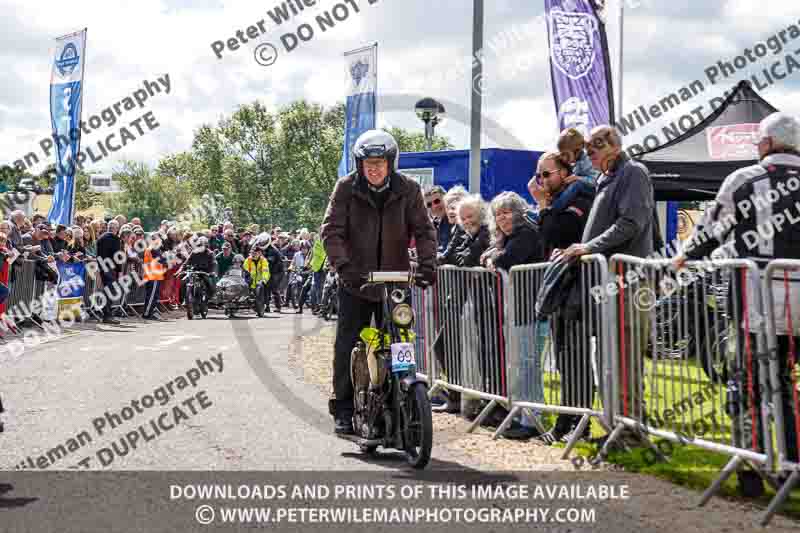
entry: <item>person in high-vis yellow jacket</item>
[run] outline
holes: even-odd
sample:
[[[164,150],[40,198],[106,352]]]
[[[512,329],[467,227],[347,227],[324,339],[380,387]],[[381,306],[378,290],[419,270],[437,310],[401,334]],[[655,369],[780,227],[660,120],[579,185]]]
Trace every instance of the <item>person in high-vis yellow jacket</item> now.
[[[312,312],[316,313],[318,307],[324,281],[325,277],[325,272],[323,268],[327,255],[322,242],[318,235],[314,233],[314,242],[309,266],[312,272],[312,287],[311,292]]]
[[[268,261],[264,258],[261,250],[255,247],[251,252],[249,257],[244,261],[243,268],[249,275],[250,283],[250,287],[254,289],[258,286],[258,283],[262,282],[267,283],[270,278],[270,273]]]

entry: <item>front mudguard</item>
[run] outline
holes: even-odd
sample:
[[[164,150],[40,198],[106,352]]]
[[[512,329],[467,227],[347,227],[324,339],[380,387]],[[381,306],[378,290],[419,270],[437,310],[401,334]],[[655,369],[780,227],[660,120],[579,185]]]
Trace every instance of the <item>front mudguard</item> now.
[[[423,379],[419,378],[416,373],[410,374],[406,376],[399,380],[401,390],[404,392],[408,392],[414,384],[419,383],[423,383],[427,388],[427,382]]]

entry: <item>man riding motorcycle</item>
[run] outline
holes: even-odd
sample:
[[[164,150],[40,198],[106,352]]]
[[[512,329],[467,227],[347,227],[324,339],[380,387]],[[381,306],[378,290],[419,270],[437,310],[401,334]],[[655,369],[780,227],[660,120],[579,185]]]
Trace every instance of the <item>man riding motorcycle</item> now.
[[[373,271],[406,271],[410,269],[408,249],[410,239],[415,238],[419,263],[418,272],[428,284],[435,282],[436,234],[425,205],[420,185],[398,172],[399,149],[396,141],[388,132],[371,129],[360,136],[353,147],[354,171],[337,181],[325,214],[321,230],[321,239],[331,263],[340,276],[339,309],[334,355],[333,384],[335,399],[332,403],[336,433],[352,434],[353,390],[350,374],[351,351],[363,328],[369,326],[373,314],[377,322],[382,320],[379,290],[373,287],[361,289],[366,273]]]
[[[207,273],[209,276],[201,276],[207,292],[207,299],[211,301],[214,291],[215,284],[212,281],[211,276],[215,276],[217,265],[215,256],[209,247],[208,239],[205,237],[198,238],[190,256],[181,266],[176,273],[177,277],[187,268]],[[186,285],[181,282],[180,291],[181,303],[185,302],[185,291]]]

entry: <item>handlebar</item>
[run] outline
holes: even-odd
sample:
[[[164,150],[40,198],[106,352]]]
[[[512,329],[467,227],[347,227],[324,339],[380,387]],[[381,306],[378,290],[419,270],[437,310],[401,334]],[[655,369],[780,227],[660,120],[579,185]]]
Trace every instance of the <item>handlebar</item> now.
[[[367,274],[367,283],[408,283],[412,280],[411,272],[405,271],[384,271],[380,272],[371,272]]]

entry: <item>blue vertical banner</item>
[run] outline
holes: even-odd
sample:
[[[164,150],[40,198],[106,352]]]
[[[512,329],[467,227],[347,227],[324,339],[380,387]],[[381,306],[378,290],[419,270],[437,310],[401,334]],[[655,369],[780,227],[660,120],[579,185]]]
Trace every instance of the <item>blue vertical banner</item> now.
[[[569,128],[575,128],[582,132],[587,139],[591,129],[599,125],[612,124],[614,116],[612,83],[608,44],[604,20],[605,0],[545,0],[545,10],[548,33],[552,86],[558,121],[559,132]]]
[[[361,134],[376,127],[377,56],[377,42],[371,46],[348,52],[344,54],[346,63],[347,79],[347,94],[343,152],[338,171],[339,178],[353,172],[352,150],[354,143]]]
[[[72,223],[74,207],[76,159],[80,149],[80,125],[85,57],[85,50],[87,29],[57,38],[51,74],[50,91],[50,107],[53,137],[56,148],[56,179],[52,204],[48,216],[49,223],[68,225]]]

